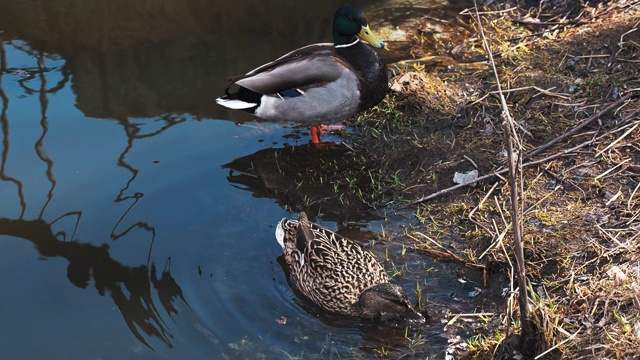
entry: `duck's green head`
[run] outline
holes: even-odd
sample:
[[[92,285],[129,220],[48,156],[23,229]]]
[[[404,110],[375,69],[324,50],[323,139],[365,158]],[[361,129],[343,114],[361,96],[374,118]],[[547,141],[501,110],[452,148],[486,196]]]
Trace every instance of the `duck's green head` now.
[[[333,27],[333,36],[335,45],[344,45],[349,44],[355,41],[357,35],[365,41],[377,48],[385,48],[385,43],[379,39],[377,37],[370,29],[367,23],[367,21],[361,9],[354,5],[344,5],[338,9],[335,15]]]

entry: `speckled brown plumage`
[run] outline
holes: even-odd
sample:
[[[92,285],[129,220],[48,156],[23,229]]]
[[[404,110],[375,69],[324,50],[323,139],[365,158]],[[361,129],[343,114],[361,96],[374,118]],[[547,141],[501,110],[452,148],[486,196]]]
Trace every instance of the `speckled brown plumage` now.
[[[399,285],[391,284],[389,276],[371,254],[362,249],[358,244],[314,223],[309,222],[305,213],[301,213],[298,220],[282,219],[278,225],[276,236],[283,249],[285,261],[289,266],[291,282],[302,294],[321,307],[327,310],[353,316],[375,317],[387,312],[416,314]],[[363,292],[369,294],[369,300],[362,297]],[[383,291],[378,291],[376,287],[383,287]]]

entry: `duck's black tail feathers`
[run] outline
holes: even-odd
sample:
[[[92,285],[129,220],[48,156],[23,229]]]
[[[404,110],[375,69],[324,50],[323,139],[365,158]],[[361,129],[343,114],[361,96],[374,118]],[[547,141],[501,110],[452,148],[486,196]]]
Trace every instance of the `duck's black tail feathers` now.
[[[252,113],[255,113],[256,109],[260,106],[262,96],[263,95],[243,87],[239,87],[238,91],[232,92],[229,91],[230,88],[226,88],[225,93],[226,95],[216,99],[216,103],[220,105],[231,109],[242,110]]]

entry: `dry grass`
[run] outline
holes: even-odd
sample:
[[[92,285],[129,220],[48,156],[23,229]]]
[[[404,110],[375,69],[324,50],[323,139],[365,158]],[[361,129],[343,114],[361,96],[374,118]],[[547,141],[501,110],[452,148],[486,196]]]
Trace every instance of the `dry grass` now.
[[[634,358],[640,350],[640,83],[640,42],[640,1],[612,1],[571,8],[569,2],[549,1],[540,8],[527,8],[521,3],[506,3],[507,12],[495,12],[498,8],[487,9],[481,18],[493,49],[506,98],[522,142],[524,160],[523,187],[525,253],[531,310],[539,332],[538,358]],[[466,344],[464,355],[475,358],[512,358],[519,346],[509,335],[519,332],[515,302],[514,261],[508,186],[503,176],[506,167],[500,106],[494,79],[482,67],[464,67],[466,71],[432,74],[415,62],[403,69],[393,81],[395,94],[377,109],[359,118],[355,125],[361,129],[359,138],[354,139],[354,147],[389,185],[386,195],[396,208],[411,208],[421,225],[409,232],[411,243],[420,242],[417,248],[433,250],[432,255],[485,267],[486,278],[505,276],[511,284],[504,298],[503,314],[496,315],[484,334]],[[476,169],[485,177],[474,186],[452,187],[451,178],[454,172]],[[482,54],[479,35],[468,39],[455,51],[476,62]],[[437,249],[433,242],[450,244],[448,253]],[[450,245],[452,233],[457,234],[457,243]],[[416,233],[428,234],[429,240]],[[470,18],[469,27],[476,29]]]

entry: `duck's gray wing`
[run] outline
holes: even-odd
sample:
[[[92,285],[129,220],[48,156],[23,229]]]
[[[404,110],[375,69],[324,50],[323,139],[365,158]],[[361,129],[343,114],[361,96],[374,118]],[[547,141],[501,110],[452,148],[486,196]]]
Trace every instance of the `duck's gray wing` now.
[[[274,61],[261,66],[240,77],[234,78],[231,82],[261,94],[274,94],[287,89],[304,89],[310,86],[327,84],[338,79],[347,66],[345,62],[337,56],[333,47],[326,44],[315,44],[294,51]]]

